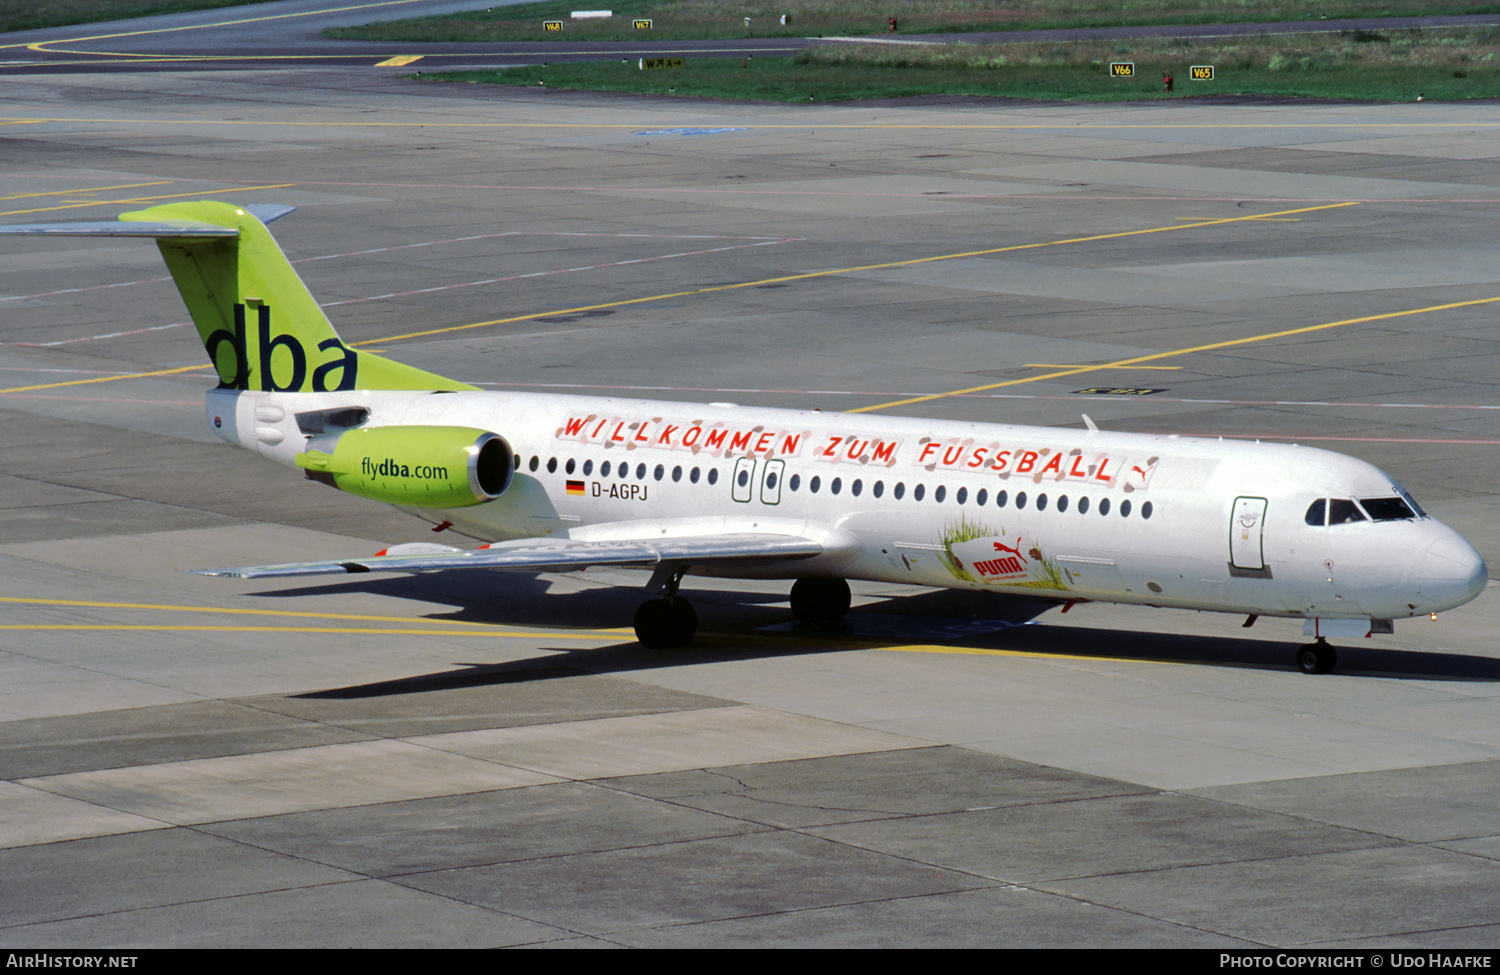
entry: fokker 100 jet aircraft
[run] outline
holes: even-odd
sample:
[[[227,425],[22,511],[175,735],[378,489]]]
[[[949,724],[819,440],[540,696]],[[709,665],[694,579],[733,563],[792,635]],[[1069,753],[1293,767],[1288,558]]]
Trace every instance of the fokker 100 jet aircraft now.
[[[1066,429],[580,396],[484,391],[345,345],[264,226],[293,208],[203,202],[167,204],[120,216],[118,222],[8,226],[1,233],[155,237],[221,381],[207,396],[206,420],[217,435],[342,491],[396,505],[434,524],[487,543],[467,550],[426,543],[397,546],[375,557],[212,570],[208,574],[254,578],[379,571],[422,572],[470,568],[558,572],[600,565],[653,569],[633,625],[640,642],[653,648],[686,644],[696,632],[696,613],[678,591],[684,574],[791,580],[791,611],[802,620],[838,620],[850,608],[849,578],[1075,601],[1090,600],[1246,614],[1302,618],[1310,642],[1295,657],[1304,672],[1327,673],[1337,660],[1325,637],[1390,632],[1395,618],[1425,616],[1470,602],[1486,585],[1487,566],[1464,538],[1426,514],[1393,478],[1361,460],[1306,447]]]

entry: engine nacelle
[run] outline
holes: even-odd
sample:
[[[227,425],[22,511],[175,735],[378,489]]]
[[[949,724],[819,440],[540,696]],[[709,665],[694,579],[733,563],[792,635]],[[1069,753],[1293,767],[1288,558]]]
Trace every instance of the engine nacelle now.
[[[483,503],[501,496],[511,482],[515,459],[510,445],[498,434],[471,428],[436,426],[389,426],[354,429],[312,438],[306,451],[295,458],[296,465],[308,471],[308,476],[352,494],[383,502],[422,508],[459,508]]]

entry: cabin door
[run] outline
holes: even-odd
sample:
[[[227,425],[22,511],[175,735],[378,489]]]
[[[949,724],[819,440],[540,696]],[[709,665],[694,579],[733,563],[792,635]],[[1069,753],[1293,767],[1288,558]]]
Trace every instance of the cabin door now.
[[[732,499],[737,502],[748,503],[752,499],[754,488],[753,482],[757,463],[756,459],[749,457],[742,457],[736,461],[732,476],[731,489]]]
[[[1268,502],[1264,498],[1240,496],[1236,498],[1234,503],[1230,535],[1230,563],[1235,568],[1249,570],[1260,570],[1265,568],[1263,553],[1263,525]]]
[[[760,481],[760,502],[767,505],[778,505],[781,497],[781,486],[784,474],[785,460],[774,459],[765,461],[763,472]]]

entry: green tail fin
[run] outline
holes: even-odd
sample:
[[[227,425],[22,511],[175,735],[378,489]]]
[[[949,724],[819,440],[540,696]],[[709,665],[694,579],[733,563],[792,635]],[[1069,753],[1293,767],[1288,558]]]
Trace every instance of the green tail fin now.
[[[172,203],[120,215],[120,222],[145,224],[141,236],[154,236],[224,388],[288,392],[320,392],[342,390],[467,390],[473,387],[348,347],[341,340],[261,220],[250,209],[213,201]]]

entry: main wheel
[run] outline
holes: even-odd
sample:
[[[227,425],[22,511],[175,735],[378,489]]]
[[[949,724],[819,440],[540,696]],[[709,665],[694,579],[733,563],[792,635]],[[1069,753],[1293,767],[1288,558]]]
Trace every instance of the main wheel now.
[[[1305,645],[1298,650],[1296,656],[1297,665],[1305,674],[1325,674],[1331,672],[1337,664],[1337,657],[1335,649],[1321,640],[1317,642]]]
[[[834,622],[843,618],[851,606],[851,592],[846,580],[834,578],[805,578],[796,580],[791,590],[790,599],[792,612],[798,619],[809,622]]]
[[[663,649],[686,645],[693,639],[697,626],[696,610],[685,599],[674,597],[670,599],[654,599],[644,602],[638,609],[634,618],[634,628],[639,642],[648,648]]]

